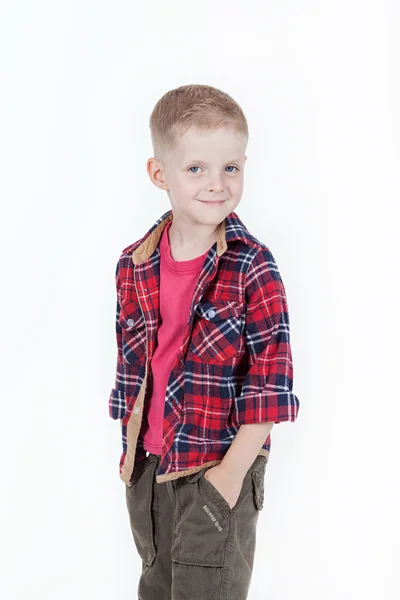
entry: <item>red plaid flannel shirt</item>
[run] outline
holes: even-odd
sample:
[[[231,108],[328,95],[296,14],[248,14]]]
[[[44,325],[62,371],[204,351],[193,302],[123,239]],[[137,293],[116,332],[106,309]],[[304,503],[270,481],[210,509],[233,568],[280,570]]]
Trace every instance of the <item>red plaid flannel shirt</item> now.
[[[250,233],[236,213],[232,211],[220,225],[218,239],[208,252],[193,295],[187,327],[167,385],[164,409],[162,455],[156,477],[158,483],[195,472],[221,462],[242,423],[295,421],[299,408],[299,400],[293,392],[293,370],[290,340],[288,307],[283,283],[271,251]],[[140,431],[144,403],[147,397],[148,379],[151,375],[150,363],[156,345],[159,307],[160,238],[164,227],[173,216],[171,209],[161,216],[143,237],[123,250],[117,264],[115,276],[117,295],[116,320],[117,362],[115,383],[108,401],[110,417],[121,420],[122,450],[119,466],[120,477],[129,487],[134,466],[147,457]],[[271,440],[269,435],[259,452],[269,458]]]

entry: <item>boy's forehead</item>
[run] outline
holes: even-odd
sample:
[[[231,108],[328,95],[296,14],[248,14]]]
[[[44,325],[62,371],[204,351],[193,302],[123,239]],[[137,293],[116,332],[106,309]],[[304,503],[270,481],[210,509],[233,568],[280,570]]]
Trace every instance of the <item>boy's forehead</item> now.
[[[174,154],[178,157],[187,160],[205,160],[214,156],[219,157],[226,154],[229,160],[239,160],[243,157],[246,146],[246,142],[243,136],[236,131],[232,129],[221,128],[216,130],[206,131],[200,131],[194,128],[190,128],[180,138],[179,136],[174,145]]]
[[[196,128],[197,127],[192,126],[182,134],[178,136],[176,141],[179,145],[183,146],[191,144],[202,145],[213,143],[217,140],[228,144],[235,140],[238,144],[244,142],[244,136],[233,127],[221,127],[208,130]]]

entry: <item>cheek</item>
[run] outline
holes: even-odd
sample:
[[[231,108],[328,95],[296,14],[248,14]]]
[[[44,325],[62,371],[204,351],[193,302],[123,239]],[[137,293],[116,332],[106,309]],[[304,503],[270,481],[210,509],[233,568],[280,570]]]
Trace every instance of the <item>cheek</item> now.
[[[243,189],[243,177],[239,178],[231,181],[230,189],[232,194],[236,195],[240,195],[242,193]]]
[[[201,186],[200,186],[198,181],[183,179],[178,179],[176,183],[176,190],[178,195],[185,198],[196,197]]]

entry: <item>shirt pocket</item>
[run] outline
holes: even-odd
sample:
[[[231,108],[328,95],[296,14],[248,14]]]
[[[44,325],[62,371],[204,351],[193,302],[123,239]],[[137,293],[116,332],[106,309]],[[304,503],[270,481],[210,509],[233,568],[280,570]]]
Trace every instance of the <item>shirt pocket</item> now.
[[[190,346],[190,351],[199,358],[209,363],[219,363],[228,361],[234,357],[238,352],[242,335],[242,331],[244,322],[243,303],[232,301],[225,301],[216,300],[199,303],[196,308]]]
[[[144,317],[140,307],[137,302],[130,300],[126,300],[121,303],[119,318],[119,322],[122,332],[122,351],[125,362],[129,364],[136,364],[141,363],[145,355],[146,349],[146,327]]]

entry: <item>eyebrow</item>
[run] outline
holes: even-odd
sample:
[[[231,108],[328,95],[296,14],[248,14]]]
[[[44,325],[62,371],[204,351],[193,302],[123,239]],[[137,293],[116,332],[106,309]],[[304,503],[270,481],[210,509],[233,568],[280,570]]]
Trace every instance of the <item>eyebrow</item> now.
[[[193,162],[197,163],[199,162],[206,163],[206,161],[199,159],[191,159],[193,160],[188,160],[184,162]],[[225,162],[240,162],[241,159],[237,158],[233,159],[230,160]]]

